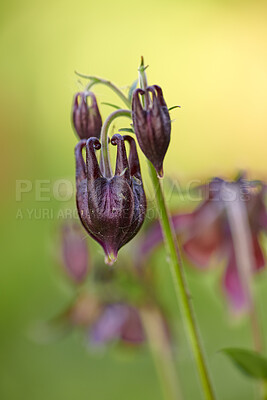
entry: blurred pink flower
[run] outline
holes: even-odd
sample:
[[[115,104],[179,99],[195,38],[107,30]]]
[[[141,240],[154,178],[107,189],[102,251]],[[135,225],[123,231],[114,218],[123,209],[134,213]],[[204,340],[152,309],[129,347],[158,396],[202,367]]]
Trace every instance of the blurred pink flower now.
[[[193,264],[203,269],[209,266],[214,256],[219,260],[226,259],[227,263],[222,282],[224,291],[234,311],[244,311],[249,305],[249,300],[244,289],[238,266],[238,256],[236,243],[242,239],[241,226],[243,222],[236,219],[240,209],[245,210],[245,218],[247,222],[246,236],[249,240],[250,248],[245,249],[246,243],[241,244],[240,251],[250,251],[250,257],[252,261],[251,270],[257,272],[265,266],[265,258],[259,240],[260,233],[267,229],[267,215],[264,200],[265,186],[259,182],[249,182],[242,177],[231,183],[218,178],[213,179],[206,187],[208,196],[192,213],[172,215],[175,232],[182,235],[182,242],[184,251]],[[149,254],[155,246],[163,240],[160,225],[156,223],[148,232],[141,245],[141,254],[145,256]]]
[[[91,344],[96,345],[102,345],[108,342],[116,340],[120,340],[123,342],[134,344],[141,344],[145,339],[144,331],[141,319],[138,310],[136,308],[125,303],[112,303],[105,305],[101,314],[90,329],[90,336]]]
[[[82,231],[77,223],[73,222],[74,223],[67,223],[62,226],[61,233],[61,255],[63,267],[71,279],[76,283],[82,283],[86,279],[89,269],[89,255],[86,238],[84,236]]]

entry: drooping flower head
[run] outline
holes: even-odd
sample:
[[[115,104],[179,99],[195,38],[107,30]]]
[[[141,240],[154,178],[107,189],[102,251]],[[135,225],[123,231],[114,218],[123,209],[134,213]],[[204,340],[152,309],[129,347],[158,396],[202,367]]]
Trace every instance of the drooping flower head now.
[[[117,257],[118,250],[135,236],[141,227],[145,217],[146,209],[146,200],[141,177],[139,161],[134,139],[129,136],[123,136],[116,134],[111,138],[111,144],[117,146],[117,158],[114,176],[105,176],[104,168],[101,162],[99,166],[96,156],[96,150],[101,149],[101,144],[97,138],[91,138],[87,140],[82,140],[77,144],[75,149],[76,165],[76,181],[77,193],[76,197],[79,216],[84,227],[91,237],[97,241],[103,248],[106,253],[106,264],[113,264]],[[124,141],[129,142],[130,147],[129,160],[127,157],[125,145]],[[85,164],[81,150],[86,146],[86,162]]]
[[[72,114],[73,122],[74,127],[80,139],[88,139],[91,137],[95,137],[99,138],[100,136],[102,124],[102,119],[98,107],[95,95],[91,92],[85,91],[76,94],[74,98],[73,110]],[[88,105],[88,98],[90,98],[92,103],[91,105]]]
[[[140,147],[145,155],[155,168],[159,176],[163,176],[163,161],[170,142],[171,126],[169,111],[163,96],[162,90],[158,85],[148,86],[145,90],[140,89],[136,89],[133,94],[132,107],[132,115],[134,130]],[[140,99],[140,95],[144,95],[144,108],[142,105]],[[150,96],[151,93],[152,99]]]

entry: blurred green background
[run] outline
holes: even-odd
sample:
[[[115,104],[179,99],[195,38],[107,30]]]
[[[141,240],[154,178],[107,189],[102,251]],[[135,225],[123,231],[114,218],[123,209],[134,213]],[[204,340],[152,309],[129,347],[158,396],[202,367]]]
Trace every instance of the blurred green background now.
[[[135,79],[141,54],[150,66],[148,71],[150,84],[156,83],[163,87],[167,105],[182,105],[181,109],[173,110],[172,144],[166,157],[165,172],[183,184],[216,175],[231,176],[238,169],[247,169],[252,176],[265,179],[266,175],[267,117],[267,5],[266,1],[197,1],[155,0],[128,2],[119,0],[98,2],[79,0],[73,2],[55,1],[11,0],[0,5],[1,87],[0,93],[1,147],[1,224],[3,228],[1,233],[2,255],[1,267],[0,398],[4,400],[58,400],[87,399],[116,400],[120,398],[135,399],[162,399],[152,361],[148,352],[125,358],[113,352],[102,355],[91,355],[85,350],[80,336],[75,333],[62,341],[43,346],[31,340],[28,331],[33,321],[49,318],[65,306],[69,295],[55,269],[53,243],[58,221],[57,212],[66,206],[74,208],[73,196],[67,203],[60,202],[53,194],[53,183],[59,179],[74,179],[73,148],[76,142],[70,123],[70,112],[73,94],[82,87],[73,70],[108,78],[124,89]],[[233,325],[218,290],[219,273],[215,271],[204,275],[188,268],[188,277],[200,326],[212,373],[221,400],[252,400],[254,385],[240,375],[217,350],[226,346],[249,345],[250,338],[246,320]],[[200,399],[199,389],[185,338],[180,331],[176,352],[180,374],[187,400]],[[172,290],[165,259],[162,253],[157,262],[162,278],[162,291],[170,310],[174,310]],[[267,276],[256,281],[258,298],[264,318],[264,303],[267,299]],[[29,180],[33,185],[32,190],[16,200],[16,180]],[[94,89],[99,101],[117,102],[113,94],[98,84]],[[48,191],[42,194],[48,198],[45,202],[37,199],[38,180]],[[101,109],[103,117],[112,110],[104,104]]]

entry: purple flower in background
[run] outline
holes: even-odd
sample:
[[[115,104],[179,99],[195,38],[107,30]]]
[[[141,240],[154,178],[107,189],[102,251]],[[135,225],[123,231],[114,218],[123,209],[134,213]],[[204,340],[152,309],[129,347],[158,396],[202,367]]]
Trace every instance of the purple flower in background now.
[[[92,92],[84,91],[76,94],[74,98],[73,110],[72,114],[73,122],[74,127],[80,139],[88,139],[91,137],[95,137],[99,138],[101,133],[102,121],[95,96]],[[91,100],[92,104],[89,106],[87,102],[88,98],[92,99]]]
[[[79,225],[75,223],[69,223],[63,225],[61,231],[61,246],[62,260],[63,266],[65,270],[72,280],[77,283],[81,283],[85,280],[88,273],[89,267],[89,254],[88,250],[87,243]]]
[[[143,223],[146,211],[146,200],[141,177],[139,162],[134,139],[128,136],[123,137],[117,134],[111,140],[111,144],[117,146],[117,156],[116,167],[114,176],[110,177],[105,176],[101,163],[99,165],[96,157],[95,150],[100,149],[101,145],[97,138],[91,138],[86,141],[82,140],[77,144],[75,149],[76,165],[76,181],[77,193],[76,197],[79,216],[84,227],[91,237],[97,241],[104,249],[106,256],[106,263],[111,265],[116,261],[118,252],[121,247],[127,243],[137,234]],[[124,140],[129,141],[130,147],[129,161],[127,157]],[[85,164],[81,150],[86,146],[86,162]]]
[[[132,116],[134,129],[140,148],[155,168],[159,176],[163,176],[163,161],[170,142],[171,126],[171,122],[169,112],[163,96],[162,89],[156,85],[147,87],[145,91],[141,89],[136,89],[133,94],[132,107]],[[139,95],[145,95],[145,108],[141,104]],[[149,95],[151,92],[152,100]]]
[[[267,230],[267,215],[264,200],[265,187],[259,182],[250,182],[241,177],[233,182],[227,182],[217,178],[213,179],[208,185],[208,197],[191,213],[173,215],[172,220],[176,233],[182,235],[183,248],[186,254],[193,264],[203,269],[210,265],[215,258],[219,260],[226,259],[227,263],[222,283],[224,291],[233,310],[240,311],[249,308],[249,300],[242,284],[242,268],[240,268],[240,253],[247,251],[251,269],[251,271],[257,272],[265,266],[265,260],[259,239],[260,233]],[[148,255],[156,245],[160,243],[163,239],[159,224],[155,224],[148,232],[146,237],[141,246],[142,255]],[[241,242],[246,239],[246,243]]]
[[[148,266],[137,271],[129,258],[129,253],[124,268],[106,269],[102,263],[96,266],[94,273],[89,276],[91,290],[93,285],[94,289],[89,291],[84,287],[76,287],[76,295],[71,303],[58,315],[49,321],[45,335],[49,340],[64,335],[74,328],[80,328],[86,335],[86,339],[94,348],[111,343],[139,345],[147,341],[147,332],[149,331],[155,341],[163,344],[164,348],[171,344],[170,330],[166,319],[158,302],[151,270]],[[75,281],[82,280],[81,265],[85,266],[84,261],[88,259],[85,252],[84,241],[79,228],[75,223],[66,223],[61,228],[61,247],[62,255],[65,260],[64,268],[68,267],[67,271]]]
[[[111,341],[116,341],[121,340],[124,342],[135,344],[141,344],[145,339],[144,332],[140,316],[136,308],[124,303],[107,304],[102,313],[97,320],[91,327],[90,332],[90,340],[93,345],[102,345]]]
[[[128,306],[128,314],[126,319],[122,327],[121,332],[121,340],[128,343],[137,344],[144,342],[145,338],[145,335],[142,323],[138,309],[132,306]]]

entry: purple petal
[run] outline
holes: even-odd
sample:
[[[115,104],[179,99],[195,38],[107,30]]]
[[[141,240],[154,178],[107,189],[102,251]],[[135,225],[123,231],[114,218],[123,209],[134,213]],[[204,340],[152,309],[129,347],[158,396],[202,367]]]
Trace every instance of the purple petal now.
[[[62,228],[62,254],[63,264],[65,269],[70,277],[77,283],[83,282],[85,279],[89,270],[89,254],[88,250],[87,243],[78,224],[74,223],[72,224],[65,224]]]
[[[220,228],[216,222],[206,226],[202,225],[201,231],[200,226],[192,227],[191,232],[192,238],[191,238],[185,242],[183,247],[189,259],[196,265],[200,267],[205,267],[209,265],[213,256],[220,248],[223,240],[220,232]]]
[[[100,345],[105,343],[119,338],[121,334],[121,329],[127,318],[128,314],[127,309],[128,308],[121,304],[114,304],[112,305],[108,305],[103,312],[97,322],[93,325],[91,329],[90,336],[91,342],[95,345]]]
[[[111,140],[111,144],[115,146],[117,146],[117,157],[116,162],[115,175],[123,176],[127,181],[130,181],[130,174],[128,161],[126,151],[124,140],[124,139],[121,135],[117,134],[114,134]]]
[[[221,215],[222,210],[219,203],[215,203],[211,200],[206,200],[192,213],[192,222],[185,232],[184,249],[187,255],[196,266],[205,267],[209,265],[215,253],[219,255],[224,243],[227,238],[224,231],[224,221]]]
[[[128,316],[125,322],[122,327],[121,334],[121,339],[124,341],[132,343],[140,343],[144,342],[145,338],[145,335],[140,316],[137,310],[133,307],[128,307]]]
[[[233,311],[238,313],[246,311],[249,307],[249,299],[247,298],[243,289],[239,274],[233,249],[230,249],[230,255],[229,260],[224,277],[223,282],[223,287],[231,307]]]

